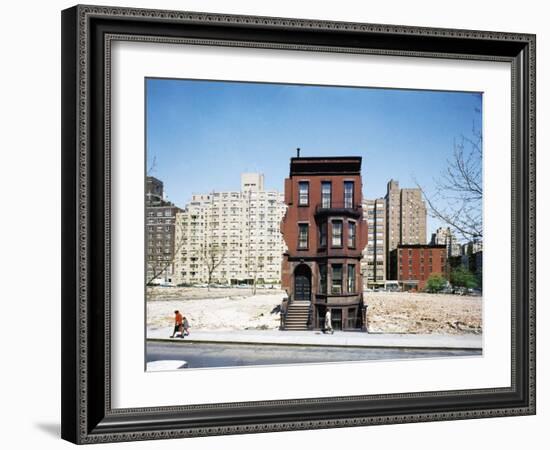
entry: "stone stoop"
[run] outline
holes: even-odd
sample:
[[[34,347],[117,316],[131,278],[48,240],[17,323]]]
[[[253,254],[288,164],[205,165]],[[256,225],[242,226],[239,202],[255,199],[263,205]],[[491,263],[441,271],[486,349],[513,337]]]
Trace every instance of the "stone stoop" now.
[[[284,330],[308,330],[308,322],[310,303],[309,301],[294,301],[289,304]]]

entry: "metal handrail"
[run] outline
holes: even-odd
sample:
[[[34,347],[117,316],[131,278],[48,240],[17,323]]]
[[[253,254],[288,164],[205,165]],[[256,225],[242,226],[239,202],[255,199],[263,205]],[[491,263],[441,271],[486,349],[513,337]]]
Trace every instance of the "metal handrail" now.
[[[308,329],[312,329],[313,327],[313,312],[314,314],[313,302],[310,302],[308,313],[308,319],[307,323]]]
[[[287,296],[289,297],[284,298],[281,306],[280,321],[280,330],[284,330],[286,323],[287,316],[290,303],[291,299],[291,296]]]

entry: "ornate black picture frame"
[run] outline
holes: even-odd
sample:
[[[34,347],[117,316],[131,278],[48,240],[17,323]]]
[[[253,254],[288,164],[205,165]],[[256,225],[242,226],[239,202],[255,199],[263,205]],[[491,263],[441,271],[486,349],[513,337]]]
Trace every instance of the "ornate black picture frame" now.
[[[79,444],[105,442],[370,425],[535,414],[535,35],[524,34],[275,18],[87,6],[76,6],[62,11],[62,438]],[[248,47],[326,52],[336,52],[509,62],[512,68],[512,194],[512,357],[511,386],[504,388],[340,397],[129,409],[112,409],[111,404],[111,385],[110,320],[110,102],[110,44],[116,40],[140,40],[148,42]]]

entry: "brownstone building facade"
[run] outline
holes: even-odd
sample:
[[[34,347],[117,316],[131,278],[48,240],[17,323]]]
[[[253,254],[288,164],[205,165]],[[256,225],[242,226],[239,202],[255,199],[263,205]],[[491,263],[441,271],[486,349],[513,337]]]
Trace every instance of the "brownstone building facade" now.
[[[405,291],[421,291],[425,289],[427,281],[431,274],[440,274],[448,278],[447,251],[446,245],[400,245],[395,249],[390,252],[390,269],[392,279],[398,281],[400,287]]]
[[[362,253],[367,241],[367,223],[363,219],[362,200],[361,157],[297,157],[290,160],[290,176],[285,181],[285,202],[288,207],[281,224],[281,230],[288,250],[283,254],[282,271],[282,285],[289,297],[283,304],[283,329],[323,329],[326,310],[331,310],[333,329],[360,329],[365,327],[365,307],[363,303],[361,265]]]

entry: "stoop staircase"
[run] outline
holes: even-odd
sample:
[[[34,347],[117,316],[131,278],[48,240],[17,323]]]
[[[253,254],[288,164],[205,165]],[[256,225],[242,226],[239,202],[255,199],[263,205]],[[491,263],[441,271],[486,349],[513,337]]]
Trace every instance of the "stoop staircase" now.
[[[309,312],[311,301],[291,301],[288,307],[284,328],[286,330],[308,330],[308,324]]]

